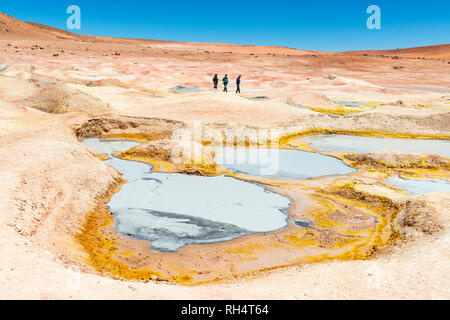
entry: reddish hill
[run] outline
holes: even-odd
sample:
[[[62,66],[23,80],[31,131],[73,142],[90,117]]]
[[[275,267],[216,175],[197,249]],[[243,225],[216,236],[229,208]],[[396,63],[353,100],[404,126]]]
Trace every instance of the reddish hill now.
[[[345,52],[348,53],[353,53],[373,55],[378,55],[397,56],[407,58],[430,58],[450,60],[450,44],[441,44],[443,45],[438,45],[419,47],[408,48],[404,49],[386,50],[375,50],[361,51]]]
[[[0,39],[22,40],[35,39],[49,40],[66,39],[72,39],[76,38],[76,35],[62,30],[38,24],[25,22],[19,20],[0,12]]]

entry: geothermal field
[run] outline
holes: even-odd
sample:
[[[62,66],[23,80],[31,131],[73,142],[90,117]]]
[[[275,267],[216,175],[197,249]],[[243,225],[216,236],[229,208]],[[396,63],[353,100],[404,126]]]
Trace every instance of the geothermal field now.
[[[126,39],[82,36],[39,24],[23,22],[0,13],[0,191],[2,198],[0,205],[0,298],[54,299],[450,299],[450,45],[381,51],[317,52],[278,47]],[[212,77],[229,75],[229,90],[213,89]],[[235,79],[242,74],[241,93],[236,95]]]

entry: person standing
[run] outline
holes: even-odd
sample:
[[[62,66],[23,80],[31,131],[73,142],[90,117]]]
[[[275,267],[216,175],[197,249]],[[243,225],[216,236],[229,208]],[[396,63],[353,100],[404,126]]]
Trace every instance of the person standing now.
[[[218,85],[218,80],[219,82],[218,76],[219,75],[215,74],[212,80],[214,85],[214,89],[217,89]]]
[[[236,80],[236,87],[237,85],[236,93],[240,93],[241,76],[241,75],[240,74]]]
[[[226,73],[223,79],[222,79],[224,87],[224,91],[223,89],[224,92],[228,92],[227,87],[227,86],[229,82],[227,74]]]

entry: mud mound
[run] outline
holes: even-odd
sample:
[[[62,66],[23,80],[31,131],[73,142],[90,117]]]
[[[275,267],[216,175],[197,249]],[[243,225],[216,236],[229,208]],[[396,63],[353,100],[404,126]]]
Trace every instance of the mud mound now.
[[[272,83],[272,87],[275,88],[283,88],[288,86],[289,85],[285,82],[280,80],[274,80]]]
[[[36,93],[39,89],[38,85],[34,81],[27,79],[17,77],[13,77],[5,75],[0,75],[0,95],[3,99],[11,101],[16,101],[25,99]]]
[[[132,87],[131,86],[117,79],[103,79],[101,80],[90,81],[85,84],[89,87],[102,87],[109,86],[118,87],[126,89],[130,89]]]
[[[397,228],[405,237],[410,238],[420,236],[423,234],[429,235],[434,234],[442,230],[442,227],[435,217],[438,216],[433,207],[431,207],[424,201],[418,200],[416,201],[406,201],[403,208],[398,215],[395,223]]]
[[[182,156],[183,150],[183,145],[182,141],[163,139],[165,140],[154,141],[140,145],[134,148],[129,151],[125,151],[124,154],[128,152],[136,156],[140,156],[147,157],[151,158],[155,160],[164,161],[175,163],[177,162],[177,157]],[[204,161],[210,164],[214,163],[211,151],[208,155],[202,152],[204,148],[201,144],[194,142],[187,141],[187,142],[191,148],[188,149],[198,150],[198,152],[193,152],[192,157],[203,157]],[[195,143],[195,147],[191,145]]]
[[[76,136],[81,139],[91,137],[119,137],[140,140],[144,139],[153,140],[167,139],[171,137],[174,130],[183,128],[185,126],[181,122],[152,118],[117,117],[106,117],[104,118],[99,118],[91,119],[75,128],[74,129]]]
[[[53,86],[51,87],[43,88],[28,98],[19,102],[25,105],[45,112],[58,114],[70,112],[79,112],[96,114],[97,113],[103,113],[109,111],[109,105],[97,98],[89,95],[78,90],[63,86]]]
[[[345,159],[350,160],[352,164],[360,167],[377,168],[402,169],[433,169],[440,170],[438,169],[450,170],[450,159],[445,158],[437,155],[427,154],[413,153],[394,151],[380,151],[382,152],[377,152],[361,154],[348,154],[344,156]]]
[[[289,101],[293,101],[297,104],[300,104],[306,106],[314,107],[329,108],[338,108],[338,105],[329,100],[325,95],[313,92],[303,92],[296,94],[289,97]]]
[[[154,166],[154,171],[175,172],[196,175],[216,175],[224,173],[228,171],[216,164],[213,158],[214,154],[211,149],[205,147],[199,143],[188,141],[163,139],[165,140],[154,141],[140,145],[136,147],[121,153],[117,155],[126,159],[135,160],[146,161]]]
[[[138,85],[134,83],[127,83],[118,79],[108,78],[106,79],[97,80],[89,81],[79,81],[78,83],[85,86],[90,87],[113,87],[125,89],[133,89],[132,92],[139,91],[144,93],[150,97],[156,97],[160,98],[165,97],[169,94],[165,91],[157,89],[150,89],[143,86]],[[77,83],[76,81],[72,80],[72,83]]]
[[[127,153],[142,157],[148,157],[155,160],[164,161],[170,162],[172,158],[172,153],[171,149],[175,147],[176,143],[172,140],[168,140],[164,139],[166,140],[156,141],[152,142],[141,145],[132,149],[132,151],[124,152],[123,154]]]
[[[378,195],[383,188],[367,185],[356,185],[348,184],[339,188],[334,193],[350,199],[357,199],[364,202],[372,207],[381,206],[383,213],[392,212],[393,222],[390,228],[391,232],[390,239],[395,241],[396,239],[409,240],[417,239],[427,235],[431,235],[440,232],[443,228],[439,219],[439,213],[434,206],[420,199],[406,200],[398,198],[387,190],[384,195]]]

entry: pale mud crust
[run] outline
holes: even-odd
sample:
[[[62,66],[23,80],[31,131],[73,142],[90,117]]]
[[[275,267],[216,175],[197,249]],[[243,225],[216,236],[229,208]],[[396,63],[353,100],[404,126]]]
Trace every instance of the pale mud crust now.
[[[43,121],[39,129],[27,127],[26,133],[20,128],[16,130],[14,143],[10,143],[11,136],[1,136],[2,144],[2,173],[7,169],[8,174],[3,177],[1,187],[5,199],[2,203],[2,212],[9,212],[9,215],[2,215],[1,220],[6,229],[12,231],[20,237],[13,241],[28,241],[34,252],[52,252],[61,262],[66,263],[79,255],[74,248],[75,244],[72,238],[84,218],[84,214],[103,197],[104,190],[118,184],[121,180],[119,174],[114,169],[104,165],[95,155],[77,141],[72,132],[66,128],[46,125]],[[6,248],[10,239],[6,238],[2,245],[6,252],[11,252]]]
[[[110,108],[109,104],[105,103],[96,97],[93,97],[83,92],[69,87],[59,86],[56,85],[41,89],[28,98],[20,101],[15,102],[46,112],[53,113],[82,112],[94,114],[99,114],[109,112]]]

